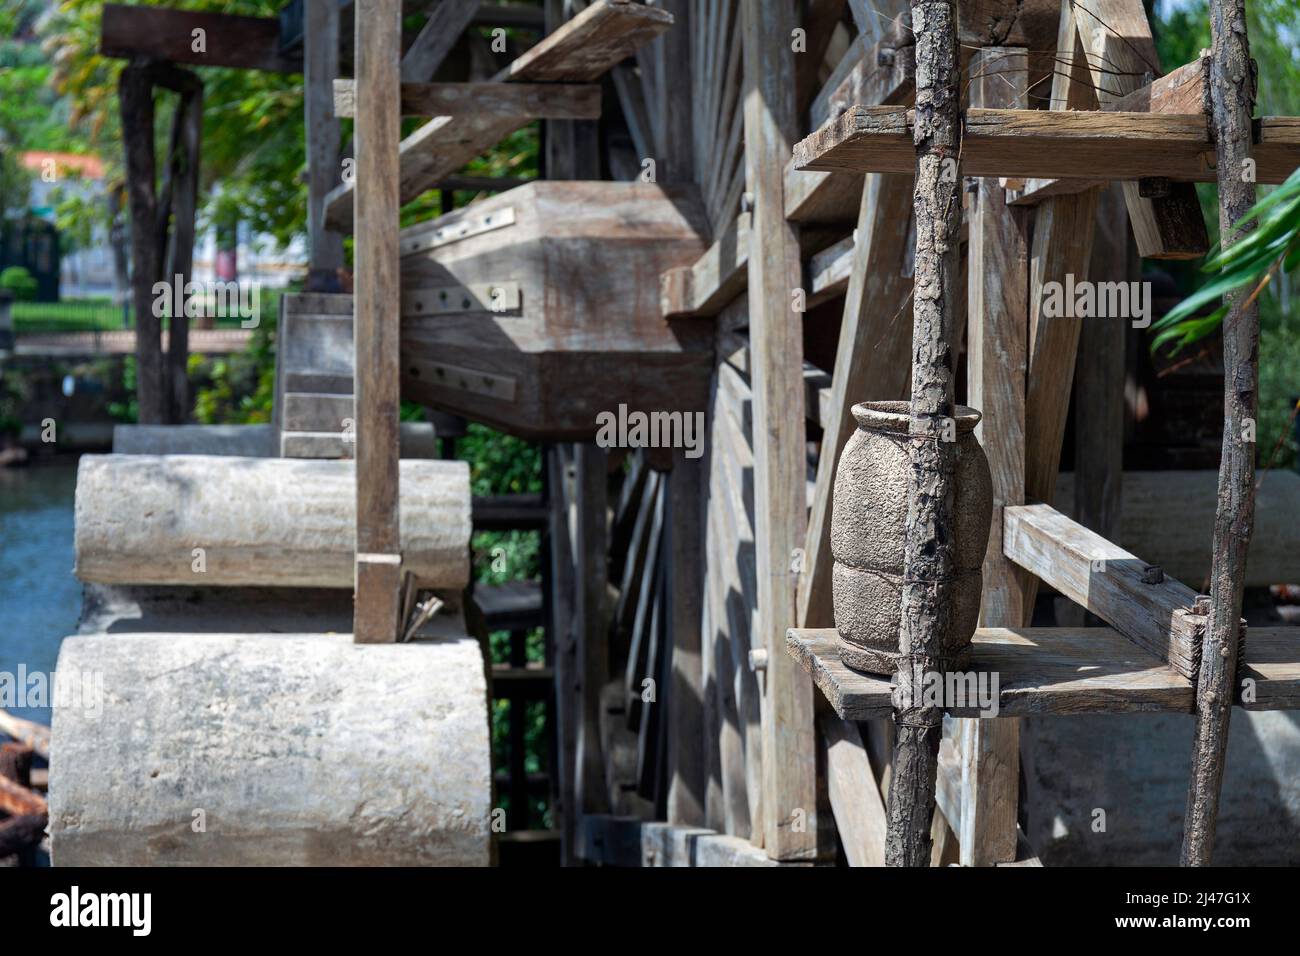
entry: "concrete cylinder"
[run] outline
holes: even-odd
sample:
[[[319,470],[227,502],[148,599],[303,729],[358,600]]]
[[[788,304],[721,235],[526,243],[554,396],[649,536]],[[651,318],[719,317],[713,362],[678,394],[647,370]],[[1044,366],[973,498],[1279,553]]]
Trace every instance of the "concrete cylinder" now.
[[[76,573],[83,581],[110,584],[229,586],[354,587],[356,470],[352,461],[192,456],[111,455],[81,457],[76,492]],[[470,497],[468,464],[460,461],[403,460],[400,465],[400,517],[403,566],[429,587],[461,588],[469,578]]]
[[[389,645],[355,645],[349,635],[132,634],[73,637],[64,640],[56,668],[61,680],[92,689],[77,702],[70,696],[54,710],[49,793],[52,862],[57,866],[214,865],[487,865],[490,861],[491,789],[486,681],[479,645],[467,636]]]

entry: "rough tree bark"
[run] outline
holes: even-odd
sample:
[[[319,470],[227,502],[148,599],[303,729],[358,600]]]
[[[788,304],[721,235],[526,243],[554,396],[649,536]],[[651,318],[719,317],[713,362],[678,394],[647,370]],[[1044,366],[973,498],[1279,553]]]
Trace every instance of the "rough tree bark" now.
[[[950,619],[952,568],[952,499],[956,452],[955,429],[951,429],[953,355],[949,339],[957,293],[958,239],[961,211],[959,86],[956,0],[912,0],[912,21],[916,38],[916,85],[914,139],[917,155],[914,201],[916,237],[910,449],[901,636],[903,661],[898,674],[894,716],[896,731],[889,799],[886,863],[891,866],[928,866],[930,859],[938,749],[942,733],[942,707],[926,706],[918,679],[925,673],[945,671],[944,646]]]
[[[1245,566],[1253,526],[1255,462],[1254,425],[1256,419],[1258,373],[1257,358],[1259,333],[1257,305],[1233,305],[1223,325],[1225,382],[1224,427],[1214,538],[1210,593],[1213,605],[1202,649],[1197,691],[1197,715],[1181,862],[1185,866],[1208,866],[1212,854],[1234,692]],[[1236,224],[1255,202],[1256,188],[1250,170],[1251,120],[1255,99],[1254,65],[1250,59],[1244,0],[1211,0],[1212,43],[1211,80],[1212,124],[1217,159],[1221,242],[1226,247],[1241,236]]]

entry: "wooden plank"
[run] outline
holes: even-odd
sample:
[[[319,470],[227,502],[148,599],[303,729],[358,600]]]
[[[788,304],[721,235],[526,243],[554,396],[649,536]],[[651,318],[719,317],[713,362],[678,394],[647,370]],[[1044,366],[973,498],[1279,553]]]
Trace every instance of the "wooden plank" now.
[[[426,83],[402,82],[400,89],[401,113],[405,116],[479,116],[487,118],[510,119],[526,123],[535,118],[570,119],[597,119],[601,114],[601,93],[599,85],[591,83]],[[354,80],[336,79],[333,84],[335,116],[345,118],[356,116],[356,86]]]
[[[975,433],[988,458],[992,480],[993,520],[982,571],[981,627],[1019,627],[1029,623],[1024,612],[1024,593],[1029,576],[1002,556],[1001,515],[1004,506],[1024,503],[1025,446],[1024,442],[1028,315],[1028,216],[1007,206],[1006,193],[995,179],[981,178],[969,194],[969,270],[967,320],[968,404],[984,413]],[[970,866],[986,866],[1015,859],[1019,778],[1019,729],[1017,721],[962,720],[955,729],[961,763],[962,819],[953,825],[958,835],[960,863]],[[1029,59],[1025,49],[992,47],[977,51],[971,61],[971,106],[1020,108],[1028,104]]]
[[[598,0],[573,19],[554,31],[494,78],[498,81],[525,82],[590,82],[671,26],[672,16],[660,10],[625,0]],[[400,201],[408,202],[458,170],[476,156],[528,121],[514,118],[438,116],[401,141]],[[355,183],[344,183],[333,191],[327,201],[327,222],[339,230],[351,229],[351,196]]]
[[[544,491],[548,513],[548,585],[547,617],[548,653],[555,673],[553,718],[555,722],[554,740],[556,752],[553,756],[556,781],[553,810],[562,834],[561,863],[569,866],[576,857],[581,811],[576,795],[576,759],[578,726],[576,661],[574,633],[574,563],[569,521],[568,469],[562,446],[550,445],[544,451]]]
[[[883,866],[885,857],[886,818],[884,801],[857,725],[847,720],[825,717],[817,721],[826,745],[826,771],[828,795],[846,857],[851,867]]]
[[[104,56],[131,59],[138,57],[206,66],[218,66],[284,73],[301,73],[302,63],[298,58],[280,54],[280,25],[278,19],[106,3],[101,14],[100,54]],[[196,30],[202,30],[202,45],[196,42]]]
[[[971,666],[960,677],[978,680],[981,673],[991,691],[993,674],[998,675],[998,718],[1095,713],[1191,712],[1193,691],[1190,682],[1176,671],[1110,628],[979,628],[974,635]],[[885,717],[891,713],[891,680],[852,670],[839,661],[838,634],[833,628],[789,630],[788,650],[810,674],[839,718],[857,721]],[[947,715],[975,717],[981,711],[968,705],[946,708]]]
[[[399,434],[399,328],[398,145],[400,137],[397,66],[400,49],[400,0],[357,0],[356,72],[359,88],[370,106],[356,119],[356,200],[354,379],[356,405],[357,571],[354,633],[357,643],[396,641],[400,630]],[[383,559],[362,561],[362,554],[383,555]]]
[[[1125,548],[1141,554],[1173,577],[1199,588],[1208,582],[1211,564],[1211,545],[1217,488],[1217,472],[1210,470],[1186,471],[1125,471],[1116,485],[1122,488],[1122,501],[1118,509],[1120,520],[1113,536],[1102,534]],[[1246,587],[1261,587],[1300,580],[1300,524],[1294,518],[1300,514],[1300,474],[1283,470],[1259,471],[1256,496],[1256,519],[1245,576]],[[1076,473],[1063,471],[1058,478],[1056,496],[1061,512],[1090,527],[1076,512]]]
[[[914,93],[914,50],[909,46],[895,51],[888,40],[869,45],[860,37],[843,60],[851,68],[833,75],[811,109],[814,129],[839,116],[854,104],[907,104]],[[855,172],[806,172],[795,169],[791,160],[785,170],[786,218],[803,223],[850,222],[863,188],[862,174]]]
[[[1244,651],[1244,659],[1236,681],[1235,696],[1236,702],[1248,710],[1300,710],[1300,627],[1252,627]]]
[[[604,767],[599,730],[600,691],[609,678],[607,618],[604,612],[606,583],[608,578],[607,523],[607,454],[593,444],[579,444],[575,446],[576,530],[574,538],[577,683],[579,694],[576,770],[576,793],[581,813],[599,813],[608,810],[608,794],[604,784]]]
[[[481,0],[443,0],[431,13],[416,39],[403,56],[400,71],[402,83],[423,83],[430,80],[478,11]]]
[[[743,211],[723,234],[694,264],[668,270],[660,276],[661,313],[665,318],[715,315],[745,289],[751,242],[751,214]]]
[[[861,199],[853,262],[832,375],[828,417],[823,422],[824,434],[804,552],[803,572],[798,580],[798,610],[801,627],[828,626],[833,623],[831,592],[831,502],[839,454],[857,426],[850,407],[858,401],[901,399],[908,393],[912,336],[906,308],[911,290],[910,276],[905,275],[912,192],[905,177],[869,175]]]
[[[1204,623],[1204,615],[1193,612],[1197,593],[1170,576],[1147,573],[1150,564],[1069,519],[1051,507],[1040,503],[1006,508],[1004,514],[1004,554],[1150,652],[1166,660],[1183,676],[1194,679],[1199,665],[1200,639]]]
[[[968,109],[961,164],[966,175],[1017,178],[1076,178],[1091,181],[1135,180],[1152,177],[1191,182],[1213,182],[1213,150],[1203,115],[1006,109]],[[793,169],[804,170],[907,173],[913,136],[911,110],[901,106],[854,107],[794,146]],[[1274,149],[1259,159],[1257,171],[1259,183],[1281,183],[1300,162],[1300,145],[1296,144],[1290,123],[1267,116],[1259,121],[1262,137],[1272,133]]]
[[[754,418],[763,425],[754,428],[757,575],[760,630],[754,643],[768,652],[762,704],[764,847],[773,859],[812,860],[817,852],[814,716],[811,684],[782,650],[785,630],[796,620],[795,580],[790,563],[805,539],[805,436],[802,376],[802,314],[792,311],[791,291],[802,281],[796,230],[785,221],[782,171],[796,123],[794,61],[788,42],[794,25],[791,6],[783,0],[757,0],[741,5],[744,69],[744,132],[746,179],[753,198],[753,221],[748,276]]]

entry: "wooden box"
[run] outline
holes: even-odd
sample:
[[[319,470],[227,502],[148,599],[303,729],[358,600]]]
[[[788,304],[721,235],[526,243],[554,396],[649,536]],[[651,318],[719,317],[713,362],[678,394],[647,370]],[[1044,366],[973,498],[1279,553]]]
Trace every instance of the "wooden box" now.
[[[712,360],[712,322],[696,318],[665,320],[660,316],[659,275],[668,268],[694,262],[706,249],[704,216],[695,187],[638,183],[537,181],[401,232],[402,396],[527,438],[580,440],[595,435],[597,414],[626,403],[631,411],[704,411]]]

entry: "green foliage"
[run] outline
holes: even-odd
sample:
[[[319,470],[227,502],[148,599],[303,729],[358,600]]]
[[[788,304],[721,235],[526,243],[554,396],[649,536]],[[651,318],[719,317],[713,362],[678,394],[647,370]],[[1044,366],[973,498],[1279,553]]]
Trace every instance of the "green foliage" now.
[[[37,293],[38,283],[28,270],[20,266],[10,266],[0,272],[0,288],[9,290],[15,299],[21,301],[29,301],[34,300]]]
[[[111,401],[108,406],[109,415],[116,421],[125,424],[135,424],[138,420],[137,378],[136,361],[134,355],[129,355],[124,358],[122,376],[123,392],[130,397],[124,402]]]
[[[1230,308],[1221,301],[1226,293],[1239,293],[1255,300],[1278,271],[1293,272],[1300,263],[1300,169],[1296,169],[1287,181],[1258,202],[1239,222],[1240,228],[1255,222],[1255,229],[1226,248],[1219,244],[1201,268],[1214,277],[1154,324],[1153,350],[1172,342],[1175,352],[1209,334],[1219,326]],[[1220,303],[1209,315],[1197,316],[1197,312],[1214,303]]]

